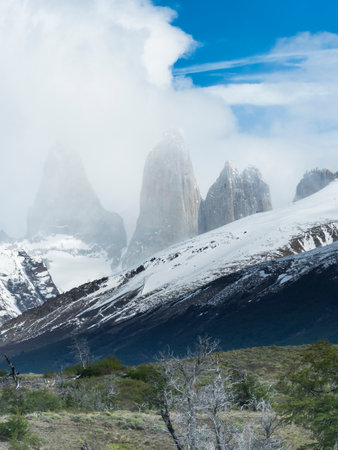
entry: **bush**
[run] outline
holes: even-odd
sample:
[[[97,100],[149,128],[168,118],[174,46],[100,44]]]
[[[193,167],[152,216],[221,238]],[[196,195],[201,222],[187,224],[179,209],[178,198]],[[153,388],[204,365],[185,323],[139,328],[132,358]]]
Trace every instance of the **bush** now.
[[[91,379],[81,379],[65,385],[60,393],[62,397],[66,408],[77,409],[82,409],[92,411],[104,411],[113,409],[115,405],[117,392],[116,386],[114,378],[108,376],[101,379],[92,381]]]
[[[313,436],[317,440],[317,444],[312,444],[311,449],[333,449],[338,443],[337,424],[338,410],[338,346],[335,346],[326,341],[320,341],[316,344],[313,344],[300,353],[286,374],[281,378],[279,387],[285,396],[285,400],[280,409],[285,421],[288,423],[293,422],[310,430]]]
[[[59,398],[54,394],[45,389],[39,390],[31,391],[27,392],[24,398],[24,402],[22,412],[24,413],[28,413],[36,411],[42,411],[40,412],[49,411],[54,411],[62,409],[62,404]]]
[[[118,402],[124,409],[135,410],[142,408],[148,408],[154,405],[153,397],[153,393],[154,387],[147,383],[141,380],[133,379],[120,379],[118,383],[118,388],[119,392],[118,397]]]
[[[12,415],[7,422],[0,423],[0,440],[10,441],[11,439],[22,440],[27,435],[29,426],[27,421],[21,414]]]
[[[149,364],[142,364],[135,367],[128,367],[125,369],[126,375],[129,378],[142,381],[146,383],[163,383],[164,381],[162,375],[157,368]]]
[[[25,449],[39,449],[39,443],[37,437],[29,431],[29,426],[28,422],[22,415],[17,412],[16,414],[11,416],[7,422],[0,423],[0,440],[7,441],[11,441],[10,449],[14,450]]]
[[[104,359],[92,364],[89,364],[85,369],[81,367],[77,366],[77,374],[83,377],[88,377],[108,375],[112,374],[122,369],[122,364],[116,357],[112,355]]]
[[[233,389],[234,401],[238,406],[243,407],[249,407],[256,411],[256,406],[259,402],[268,398],[268,388],[264,385],[258,381],[254,374],[234,369],[231,373],[231,378],[233,382]]]
[[[4,369],[0,369],[0,377],[8,376],[8,371]]]
[[[0,399],[0,412],[14,414],[17,410],[24,414],[39,411],[53,411],[61,409],[62,404],[59,398],[54,394],[45,389],[39,390],[27,391],[22,389],[18,390],[8,387],[3,389]]]

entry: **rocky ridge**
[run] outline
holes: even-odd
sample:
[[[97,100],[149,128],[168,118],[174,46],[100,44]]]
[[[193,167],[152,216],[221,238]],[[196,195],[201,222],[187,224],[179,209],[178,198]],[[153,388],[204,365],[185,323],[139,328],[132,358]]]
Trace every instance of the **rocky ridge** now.
[[[204,201],[202,200],[199,217],[199,229],[200,233],[209,231],[252,214],[260,212],[268,211],[272,209],[269,186],[264,182],[258,169],[254,167],[248,167],[241,173],[228,162],[227,162],[215,183],[210,188]]]
[[[317,168],[306,172],[301,180],[298,184],[296,188],[296,193],[294,199],[296,201],[307,197],[317,192],[325,187],[335,179],[337,175],[327,169],[321,169]]]
[[[0,324],[8,320],[19,315],[28,309],[41,305],[47,300],[57,296],[59,292],[52,279],[45,265],[42,261],[31,257],[23,250],[11,245],[2,244],[0,247]]]

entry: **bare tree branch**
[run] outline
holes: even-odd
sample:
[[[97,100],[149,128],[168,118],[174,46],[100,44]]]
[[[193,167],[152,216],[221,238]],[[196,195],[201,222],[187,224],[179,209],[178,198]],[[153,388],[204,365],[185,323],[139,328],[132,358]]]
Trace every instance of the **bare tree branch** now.
[[[3,354],[3,355],[7,362],[11,370],[12,371],[8,374],[13,378],[13,380],[16,386],[16,389],[18,389],[22,386],[21,385],[19,378],[19,372],[17,372],[14,366],[6,354]]]

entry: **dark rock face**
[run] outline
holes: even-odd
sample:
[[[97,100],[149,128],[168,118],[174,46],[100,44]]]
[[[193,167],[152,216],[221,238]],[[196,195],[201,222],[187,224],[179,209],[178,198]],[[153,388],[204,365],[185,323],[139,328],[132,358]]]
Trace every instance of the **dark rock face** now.
[[[88,243],[101,245],[108,253],[115,265],[119,262],[122,248],[126,247],[126,235],[122,219],[118,214],[106,211],[102,206],[87,178],[81,161],[77,154],[57,146],[49,153],[45,165],[42,180],[34,204],[29,212],[28,221],[28,237],[32,238],[39,234],[45,235],[56,234],[68,234],[79,238]]]
[[[140,212],[135,231],[124,260],[124,265],[129,266],[141,262],[145,258],[173,244],[194,236],[198,233],[198,214],[200,202],[200,193],[195,178],[191,161],[182,136],[177,130],[171,130],[165,134],[163,141],[148,155],[145,165],[141,193]]]
[[[205,200],[201,205],[199,217],[199,229],[200,233],[209,231],[246,216],[260,212],[272,210],[270,192],[268,185],[263,181],[259,170],[253,167],[246,168],[241,174],[228,161],[216,182],[210,187]]]
[[[294,201],[297,201],[313,194],[324,188],[336,178],[337,178],[337,174],[332,173],[329,169],[320,169],[316,168],[316,169],[309,171],[305,173],[302,179],[298,184],[296,190]]]
[[[0,324],[31,308],[41,305],[47,300],[57,296],[59,292],[54,283],[44,263],[29,256],[25,251],[21,250],[17,251],[7,247],[0,248],[0,261],[1,265],[0,282]]]

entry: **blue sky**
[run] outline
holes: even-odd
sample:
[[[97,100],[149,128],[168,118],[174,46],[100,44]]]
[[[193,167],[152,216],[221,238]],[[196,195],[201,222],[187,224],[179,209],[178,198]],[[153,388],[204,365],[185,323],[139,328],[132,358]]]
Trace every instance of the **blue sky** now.
[[[334,0],[233,0],[155,0],[155,4],[161,6],[167,6],[177,11],[178,16],[173,23],[194,37],[201,45],[186,59],[179,59],[174,68],[185,68],[191,65],[244,58],[254,55],[267,53],[272,49],[279,38],[293,36],[301,32],[309,32],[313,34],[324,31],[334,33],[338,32],[338,2]],[[244,66],[239,68],[191,74],[194,83],[203,86],[229,80],[235,74],[249,74],[264,71],[270,71],[276,68],[276,63],[272,65],[260,64]]]

